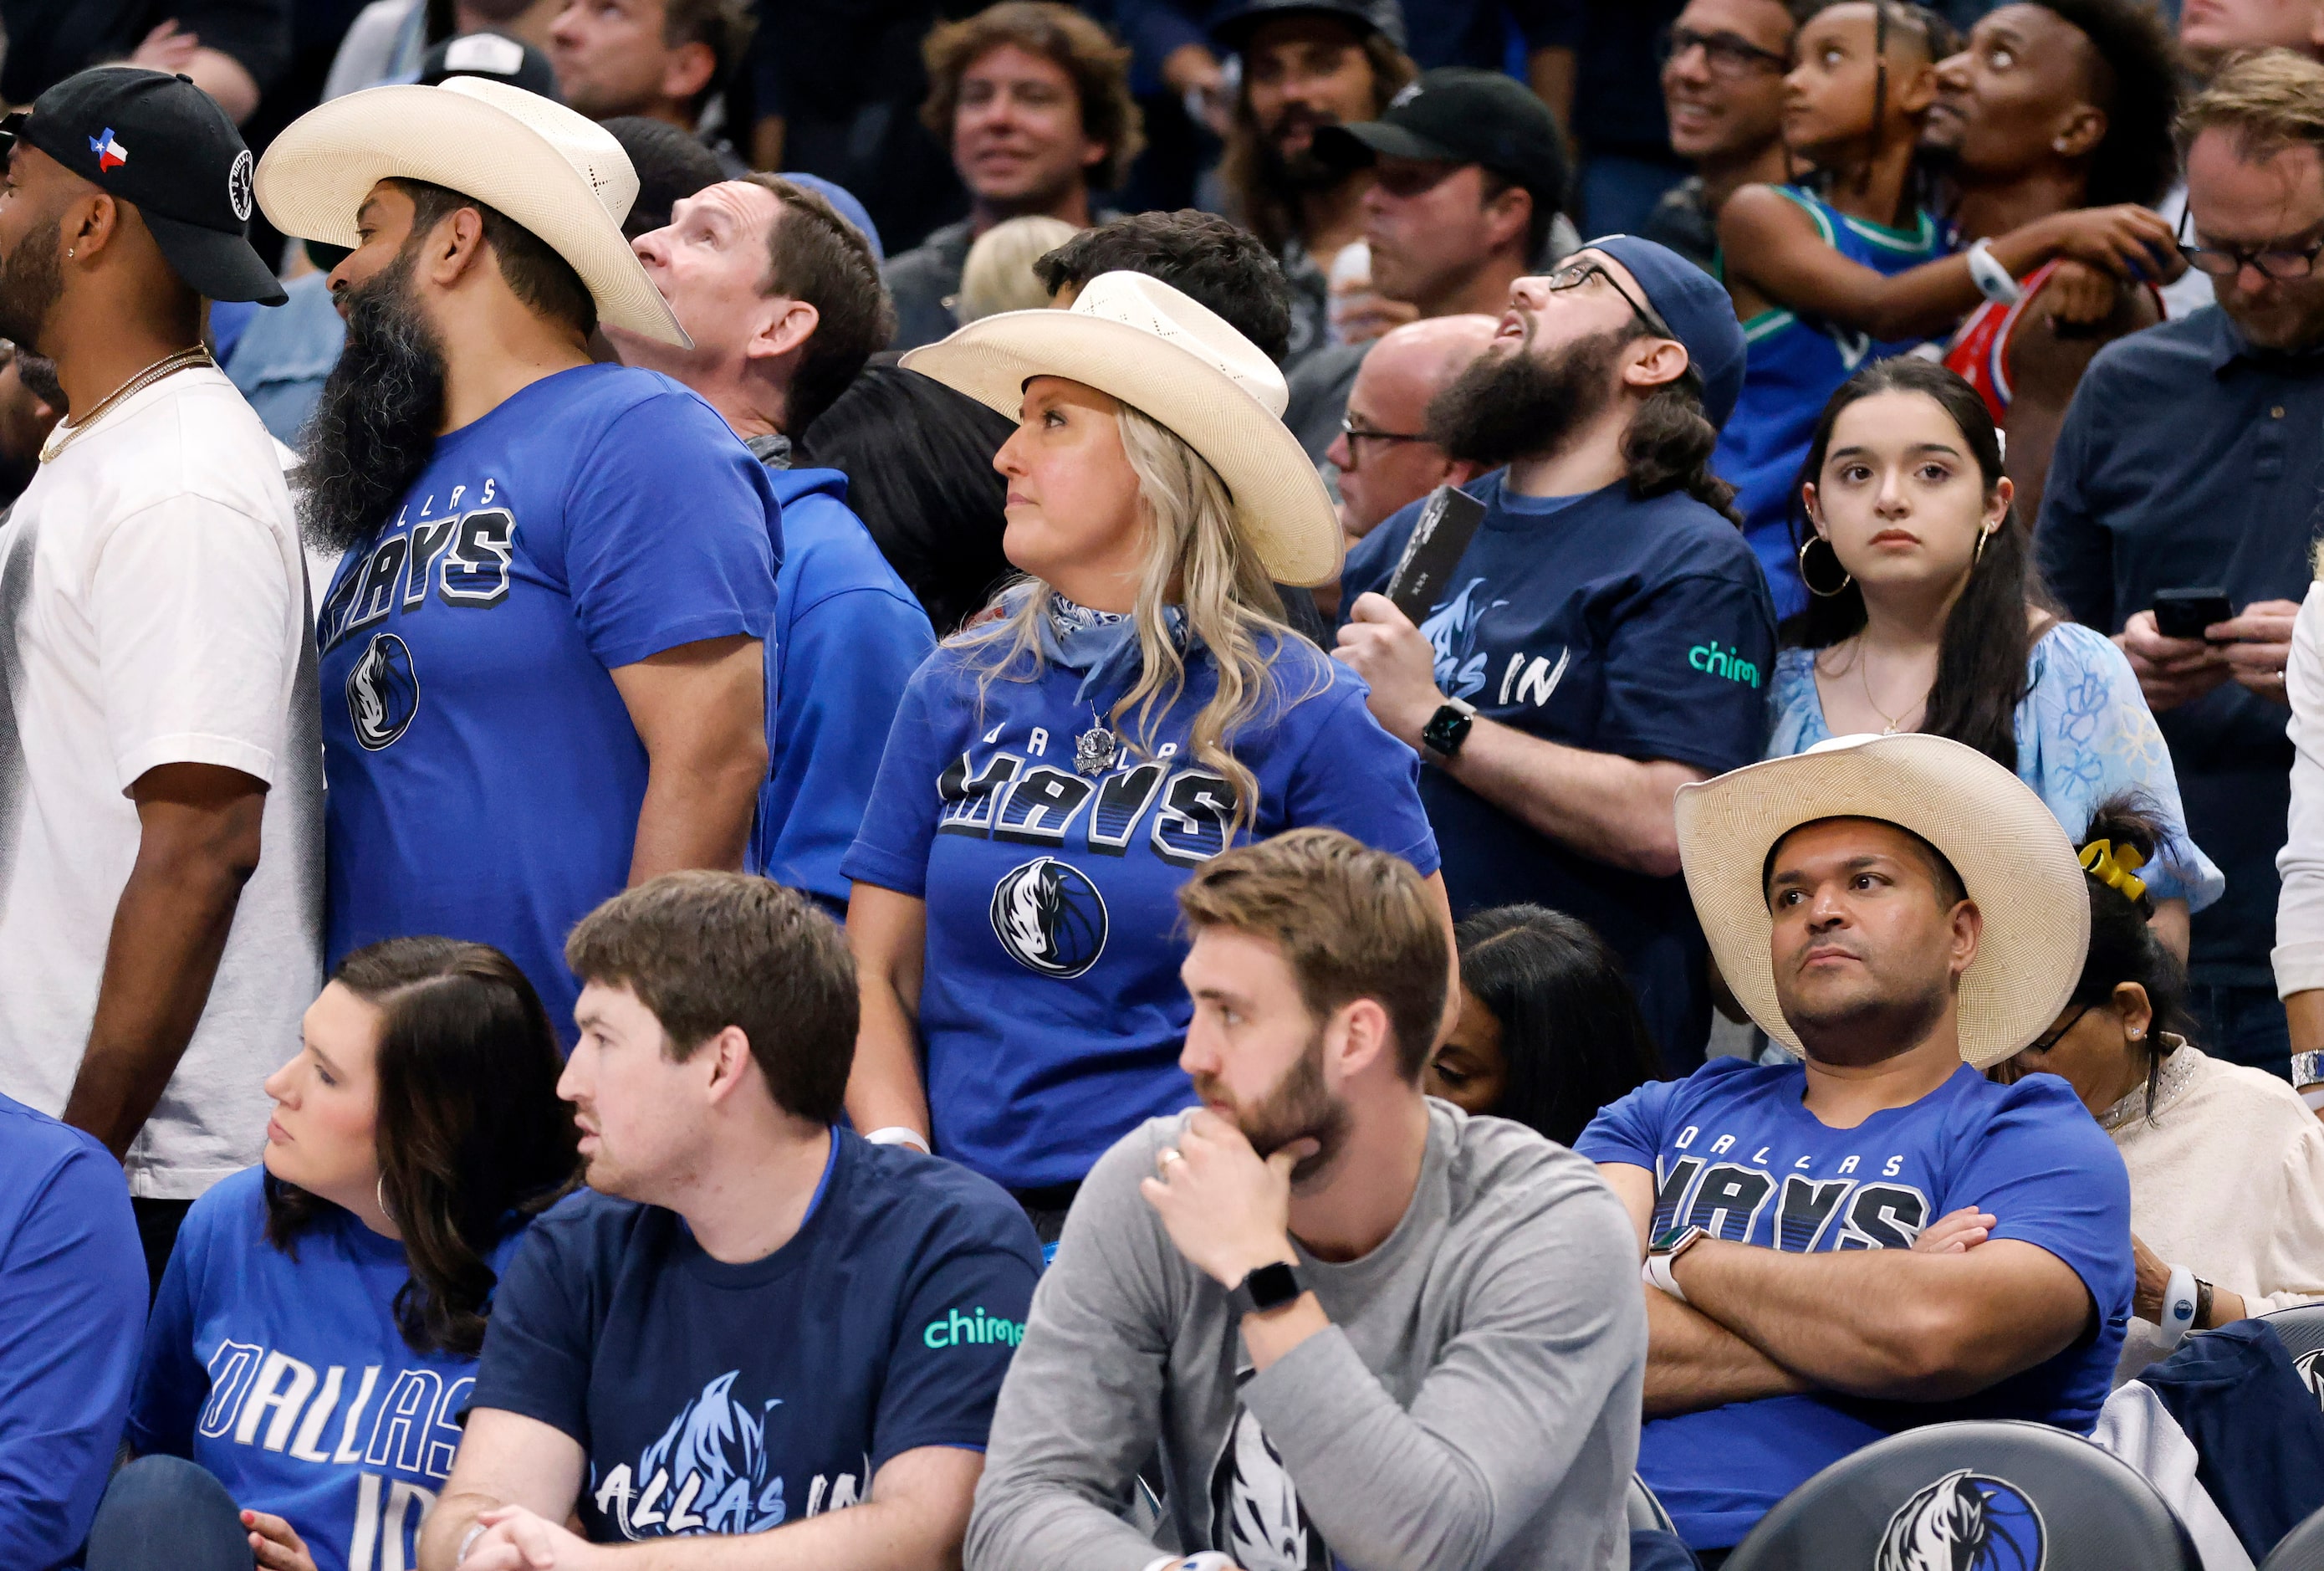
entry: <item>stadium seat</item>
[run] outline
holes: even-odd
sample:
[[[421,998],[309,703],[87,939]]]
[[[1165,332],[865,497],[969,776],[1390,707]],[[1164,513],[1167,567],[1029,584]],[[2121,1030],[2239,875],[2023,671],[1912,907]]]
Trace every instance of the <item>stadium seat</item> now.
[[[1673,1520],[1641,1477],[1634,1474],[1627,1496],[1626,1506],[1628,1527],[1634,1530],[1657,1531],[1675,1535],[1676,1529]]]
[[[2152,1487],[2124,1464],[2077,1436],[2044,1425],[2012,1420],[1940,1423],[1891,1437],[1827,1467],[1779,1502],[1726,1561],[1725,1571],[1913,1571],[1923,1566],[1975,1567],[1979,1571],[2200,1571],[2201,1563],[2178,1519]]]
[[[2319,1510],[2279,1542],[2262,1564],[2258,1571],[2324,1571],[2324,1510]]]
[[[2282,1340],[2297,1371],[2313,1395],[2324,1405],[2324,1303],[2287,1308],[2256,1317]]]

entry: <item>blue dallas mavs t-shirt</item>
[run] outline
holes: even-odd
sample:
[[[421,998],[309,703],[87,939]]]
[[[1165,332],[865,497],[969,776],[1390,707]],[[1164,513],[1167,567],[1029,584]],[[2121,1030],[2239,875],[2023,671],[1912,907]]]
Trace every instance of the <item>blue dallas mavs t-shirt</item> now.
[[[318,617],[327,781],[327,969],[351,949],[382,938],[434,933],[499,947],[525,971],[567,1041],[577,986],[562,960],[564,937],[576,921],[627,883],[649,759],[610,672],[678,645],[733,635],[766,640],[773,623],[780,541],[779,512],[763,469],[701,398],[657,373],[602,365],[567,370],[525,387],[478,420],[438,439],[428,467],[388,522],[342,561]]]
[[[1776,633],[1766,584],[1731,522],[1681,492],[1639,501],[1623,481],[1582,496],[1538,498],[1510,494],[1499,471],[1467,486],[1489,510],[1421,627],[1434,648],[1439,689],[1473,704],[1485,717],[1559,744],[1642,761],[1669,760],[1716,774],[1760,760]],[[1673,1073],[1700,1063],[1710,1023],[1704,945],[1682,877],[1653,877],[1616,867],[1537,832],[1432,765],[1420,772],[1420,791],[1443,854],[1445,882],[1456,918],[1508,903],[1536,902],[1587,920],[1622,957],[1649,1028]],[[1391,517],[1351,551],[1342,578],[1342,617],[1364,591],[1385,591],[1421,510],[1418,503]]]
[[[918,670],[899,708],[860,836],[843,867],[851,878],[926,901],[926,958],[918,1018],[936,1150],[1017,1191],[1076,1182],[1116,1141],[1146,1120],[1191,1106],[1191,1081],[1176,1063],[1193,1009],[1177,970],[1185,952],[1176,894],[1191,870],[1227,847],[1237,803],[1232,782],[1191,759],[1191,723],[1216,689],[1217,670],[1204,653],[1189,653],[1186,691],[1157,718],[1154,757],[1124,754],[1090,769],[1076,748],[1120,694],[1077,698],[1084,673],[1052,658],[1031,681],[998,677],[980,688],[984,655],[945,645]],[[1272,694],[1228,744],[1259,783],[1253,824],[1231,836],[1238,845],[1302,827],[1327,826],[1435,873],[1436,847],[1414,786],[1416,755],[1371,718],[1361,678],[1295,635],[1261,641],[1274,654]]]
[[[319,1571],[380,1571],[415,1565],[419,1529],[451,1468],[476,1361],[447,1353],[416,1354],[401,1335],[392,1305],[410,1275],[403,1248],[333,1206],[285,1252],[266,1240],[263,1168],[252,1167],[219,1183],[194,1204],[180,1233],[148,1323],[128,1436],[134,1451],[189,1457],[217,1477],[239,1506],[284,1517],[304,1539]],[[522,1234],[520,1224],[490,1252],[489,1264],[503,1271]]]
[[[899,1454],[927,1446],[983,1449],[1005,1368],[1021,1334],[1041,1255],[1028,1222],[1005,1193],[956,1165],[835,1129],[826,1172],[797,1235],[762,1261],[730,1265],[709,1257],[675,1213],[583,1190],[540,1218],[503,1280],[470,1407],[516,1412],[558,1428],[582,1446],[587,1462],[579,1511],[592,1541],[616,1542],[685,1534],[758,1532],[861,1502],[881,1467]]]
[[[1645,1423],[1637,1469],[1694,1548],[1733,1546],[1782,1497],[1828,1464],[1904,1428],[1961,1419],[2026,1419],[2088,1434],[2107,1395],[2131,1307],[2133,1279],[2128,1177],[2116,1147],[2061,1078],[2036,1074],[2005,1088],[1964,1065],[1918,1103],[1874,1114],[1852,1130],[1828,1127],[1804,1107],[1805,1069],[1717,1058],[1683,1081],[1649,1083],[1602,1111],[1574,1145],[1591,1160],[1640,1166],[1655,1175],[1655,1229],[1697,1224],[1720,1238],[1792,1252],[1908,1247],[1929,1222],[1971,1204],[1997,1217],[1990,1238],[2030,1242],[2061,1259],[2080,1277],[2096,1308],[2096,1328],[2052,1358],[1970,1397],[1944,1402],[1901,1402],[1802,1395],[1741,1402]]]

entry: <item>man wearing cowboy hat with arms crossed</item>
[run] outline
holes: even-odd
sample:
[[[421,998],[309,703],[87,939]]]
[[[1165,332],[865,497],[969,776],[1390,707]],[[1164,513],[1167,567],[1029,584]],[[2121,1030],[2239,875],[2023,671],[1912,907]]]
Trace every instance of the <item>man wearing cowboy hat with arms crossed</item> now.
[[[1902,1428],[1961,1418],[2023,1418],[2088,1433],[2107,1391],[2133,1295],[2128,1182],[2121,1160],[2061,1079],[2035,1075],[2002,1087],[1979,1073],[2033,1041],[2056,1016],[2080,975],[2089,921],[2084,876],[2056,820],[2015,777],[1973,750],[1941,737],[1908,735],[1840,740],[1680,790],[1675,814],[1684,873],[1720,968],[1759,1025],[1804,1059],[1785,1067],[1719,1058],[1683,1081],[1648,1085],[1605,1110],[1577,1141],[1627,1205],[1644,1244],[1651,1343],[1639,1469],[1694,1548],[1734,1546],[1778,1499],[1829,1463]]]
[[[740,868],[770,751],[762,647],[773,617],[779,513],[763,470],[703,399],[658,374],[592,362],[586,341],[599,321],[674,344],[687,339],[620,232],[637,178],[612,134],[559,105],[498,81],[460,78],[438,87],[388,86],[334,99],[278,136],[256,172],[258,199],[283,232],[354,248],[329,280],[346,304],[349,336],[307,437],[300,506],[310,541],[346,553],[318,617],[327,784],[328,959],[387,935],[435,932],[496,945],[521,965],[568,1037],[576,988],[560,952],[570,924],[622,886],[680,867]]]
[[[0,208],[0,335],[54,360],[72,418],[48,437],[41,467],[0,533],[0,1091],[90,1132],[123,1160],[156,1278],[188,1206],[214,1182],[255,1160],[266,1105],[259,1083],[317,987],[320,793],[304,576],[291,506],[270,437],[201,345],[204,299],[281,302],[283,291],[245,239],[252,157],[218,107],[181,77],[117,66],[69,77],[0,127],[14,133]]]

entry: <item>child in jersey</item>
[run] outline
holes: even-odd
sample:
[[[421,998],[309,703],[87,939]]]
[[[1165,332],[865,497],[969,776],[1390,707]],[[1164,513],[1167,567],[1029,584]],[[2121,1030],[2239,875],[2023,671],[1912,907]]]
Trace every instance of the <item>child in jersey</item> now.
[[[209,1515],[237,1512],[252,1557],[272,1571],[362,1571],[415,1565],[420,1526],[448,1475],[497,1280],[533,1216],[567,1190],[577,1169],[576,1126],[556,1094],[561,1054],[540,998],[512,961],[487,946],[429,937],[385,940],[347,955],[304,1018],[300,1051],[265,1083],[276,1104],[262,1164],[219,1183],[195,1204],[179,1236],[151,1316],[127,1431],[140,1464],[190,1478],[184,1533],[198,1539]],[[194,1474],[166,1458],[191,1458],[220,1488]]]
[[[1834,0],[1802,23],[1786,86],[1785,144],[1814,173],[1798,184],[1749,186],[1736,193],[1720,213],[1720,268],[1745,328],[1749,354],[1743,392],[1722,432],[1714,467],[1736,487],[1748,536],[1766,571],[1781,619],[1795,615],[1807,604],[1786,524],[1789,490],[1823,401],[1865,362],[1910,351],[1931,336],[1944,333],[1984,297],[1969,256],[1953,254],[1954,236],[1927,204],[1917,160],[1923,125],[1937,96],[1937,60],[1951,51],[1946,24],[1917,6],[1880,0]],[[2124,276],[2176,267],[2170,228],[2146,209],[2127,206],[2057,213],[1990,241],[1991,262],[2015,278],[2060,255],[2071,255]]]

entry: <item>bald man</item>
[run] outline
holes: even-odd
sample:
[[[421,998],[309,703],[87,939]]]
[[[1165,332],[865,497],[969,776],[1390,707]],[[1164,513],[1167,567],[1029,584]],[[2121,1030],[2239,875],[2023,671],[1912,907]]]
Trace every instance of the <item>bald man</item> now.
[[[1477,465],[1454,459],[1423,434],[1428,403],[1481,353],[1496,331],[1496,318],[1480,313],[1425,319],[1397,328],[1381,337],[1363,362],[1349,394],[1345,422],[1325,454],[1338,471],[1341,524],[1351,546],[1401,508],[1443,484],[1463,485],[1478,472]]]

